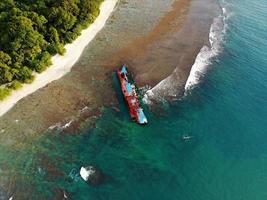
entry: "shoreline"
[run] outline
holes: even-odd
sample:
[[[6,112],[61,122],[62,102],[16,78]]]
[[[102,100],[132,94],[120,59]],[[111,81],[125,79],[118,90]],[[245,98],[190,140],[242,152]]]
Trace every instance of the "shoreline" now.
[[[36,74],[34,81],[30,84],[23,84],[23,87],[17,90],[12,91],[12,92],[7,98],[0,102],[0,117],[6,113],[19,101],[23,98],[33,93],[39,89],[44,87],[51,82],[59,79],[71,71],[71,69],[78,60],[82,54],[86,46],[92,41],[99,31],[103,28],[114,9],[116,5],[118,0],[105,0],[100,7],[100,14],[95,20],[88,28],[83,30],[78,38],[70,44],[65,45],[66,53],[62,56],[58,55],[58,54],[52,57],[52,65],[46,70],[40,74]]]
[[[10,111],[0,118],[0,126],[4,132],[5,137],[17,137],[16,132],[19,131],[24,133],[30,139],[35,134],[45,132],[50,127],[60,123],[62,125],[74,120],[73,127],[78,127],[78,123],[81,109],[88,108],[85,114],[89,121],[99,115],[103,107],[109,107],[114,108],[118,106],[118,102],[111,75],[114,70],[122,63],[126,63],[133,74],[138,87],[142,87],[148,85],[152,87],[170,75],[177,66],[179,68],[180,82],[183,83],[187,80],[190,70],[201,47],[208,42],[208,35],[211,24],[216,12],[216,1],[212,0],[204,0],[206,6],[203,5],[203,0],[193,0],[189,1],[185,0],[178,1],[172,0],[160,1],[155,4],[151,4],[151,0],[146,0],[141,3],[137,0],[133,0],[126,3],[120,2],[115,12],[109,19],[103,29],[85,49],[79,60],[68,74],[20,100]],[[157,10],[157,12],[149,12],[152,10]],[[82,116],[82,121],[86,121]]]
[[[199,82],[201,78],[204,74],[209,64],[211,58],[218,54],[220,51],[221,45],[223,38],[223,33],[225,28],[223,19],[224,15],[223,10],[219,4],[215,5],[214,3],[213,8],[214,13],[210,16],[214,16],[209,19],[210,23],[209,27],[204,35],[207,35],[202,45],[194,49],[197,51],[192,51],[192,57],[190,62],[179,62],[172,72],[165,78],[161,80],[155,85],[151,88],[146,91],[143,100],[146,104],[150,105],[154,103],[158,104],[163,101],[176,100],[184,96],[186,92],[195,86]],[[194,13],[197,6],[201,11],[201,5],[198,5],[199,1],[194,0],[193,3],[195,4],[190,12]],[[186,26],[191,26],[187,24],[193,24],[194,16],[186,22]],[[212,1],[206,0],[206,3],[212,5]]]

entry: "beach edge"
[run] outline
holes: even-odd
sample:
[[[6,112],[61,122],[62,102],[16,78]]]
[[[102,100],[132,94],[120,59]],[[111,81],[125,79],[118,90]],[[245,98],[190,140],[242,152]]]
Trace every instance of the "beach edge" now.
[[[65,45],[66,53],[62,56],[58,54],[52,57],[52,65],[45,71],[40,74],[37,74],[34,81],[30,84],[23,84],[23,87],[19,89],[14,91],[6,98],[0,102],[0,117],[6,113],[19,101],[25,97],[44,87],[51,82],[59,79],[65,75],[70,72],[75,63],[79,60],[86,46],[94,39],[98,32],[102,30],[106,23],[108,19],[114,10],[118,1],[119,0],[105,0],[100,7],[100,13],[93,23],[86,29],[82,31],[80,36],[72,43]]]

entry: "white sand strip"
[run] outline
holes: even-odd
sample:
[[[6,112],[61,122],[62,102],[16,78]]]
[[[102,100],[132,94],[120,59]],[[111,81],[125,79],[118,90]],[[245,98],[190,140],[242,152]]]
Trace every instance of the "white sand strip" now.
[[[80,36],[72,43],[65,46],[66,50],[65,56],[56,55],[52,57],[52,65],[47,70],[40,74],[37,74],[34,81],[30,84],[24,84],[22,88],[18,90],[12,92],[12,94],[2,101],[0,103],[0,117],[4,114],[10,109],[21,99],[41,88],[45,86],[49,83],[60,78],[69,72],[74,64],[77,62],[82,53],[84,49],[96,35],[104,26],[107,20],[115,7],[118,0],[105,0],[101,5],[100,9],[100,13],[93,24],[90,25],[88,29],[83,30]]]

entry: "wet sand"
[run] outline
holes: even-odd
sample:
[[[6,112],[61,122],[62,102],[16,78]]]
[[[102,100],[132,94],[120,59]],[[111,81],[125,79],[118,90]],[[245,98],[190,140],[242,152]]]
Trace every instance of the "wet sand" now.
[[[72,71],[61,79],[53,82],[41,89],[18,102],[7,114],[0,118],[0,126],[1,136],[0,141],[9,146],[18,146],[18,140],[20,144],[26,143],[32,135],[33,139],[49,127],[61,122],[61,126],[71,120],[84,121],[97,113],[99,116],[102,106],[111,106],[116,107],[117,101],[113,86],[111,74],[121,63],[126,63],[134,74],[135,78],[139,87],[147,85],[152,87],[172,73],[175,68],[178,68],[180,72],[179,81],[184,86],[196,56],[203,45],[208,43],[208,36],[210,26],[214,17],[218,15],[219,8],[214,0],[181,0],[177,1],[169,0],[160,0],[156,2],[153,0],[132,0],[130,1],[120,1],[116,10],[108,21],[106,26],[87,47],[82,56],[72,69]],[[81,111],[86,106],[86,114],[80,115]]]

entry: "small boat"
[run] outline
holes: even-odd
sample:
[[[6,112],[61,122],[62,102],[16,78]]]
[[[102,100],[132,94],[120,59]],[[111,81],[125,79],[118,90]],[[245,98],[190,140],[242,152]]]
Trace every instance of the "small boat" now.
[[[120,82],[122,93],[124,97],[124,99],[129,110],[130,115],[132,120],[134,120],[136,123],[141,124],[143,125],[148,123],[148,121],[144,113],[142,107],[141,109],[140,103],[138,99],[138,96],[136,91],[136,87],[132,81],[130,80],[126,65],[122,65],[120,69],[117,70],[117,75]]]

